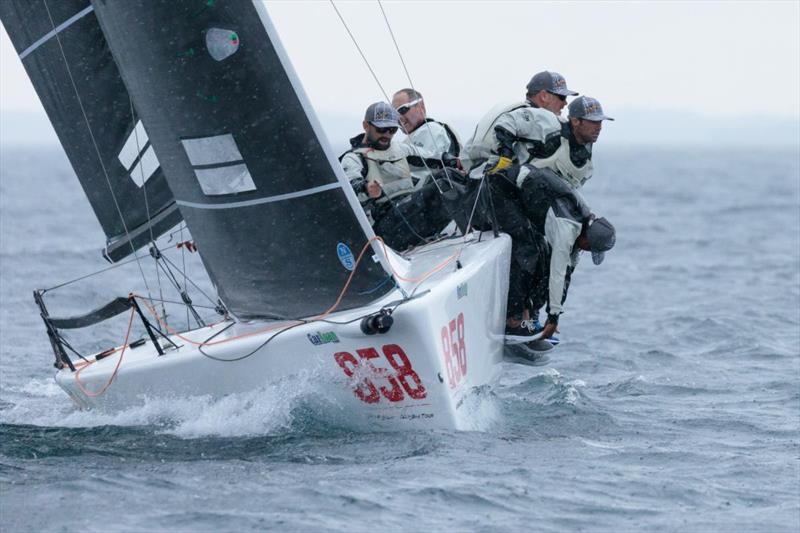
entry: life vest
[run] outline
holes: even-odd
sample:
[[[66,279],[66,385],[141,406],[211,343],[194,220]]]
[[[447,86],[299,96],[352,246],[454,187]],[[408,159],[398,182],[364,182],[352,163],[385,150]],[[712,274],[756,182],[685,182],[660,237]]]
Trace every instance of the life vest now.
[[[448,124],[441,122],[436,121],[430,118],[426,118],[424,122],[436,122],[444,128],[447,135],[450,141],[450,145],[447,152],[454,156],[459,157],[462,148],[460,139],[458,135]]]
[[[578,188],[582,187],[585,182],[592,177],[593,169],[592,159],[588,159],[584,165],[580,167],[576,166],[570,156],[570,149],[569,140],[562,135],[560,147],[551,156],[544,158],[532,160],[530,163],[538,168],[550,168],[556,172],[573,187]],[[519,181],[517,185],[522,185]]]
[[[529,107],[530,103],[526,101],[507,104],[500,104],[492,108],[478,123],[472,136],[467,142],[464,147],[462,155],[462,163],[467,170],[471,168],[492,156],[495,142],[493,134],[496,121],[503,114],[524,107]]]
[[[406,195],[414,190],[414,185],[405,153],[393,145],[386,150],[378,150],[364,146],[353,148],[341,156],[351,152],[357,154],[361,159],[364,168],[362,174],[368,182],[377,181],[381,184],[384,195],[376,199],[376,203],[384,203],[391,199]]]

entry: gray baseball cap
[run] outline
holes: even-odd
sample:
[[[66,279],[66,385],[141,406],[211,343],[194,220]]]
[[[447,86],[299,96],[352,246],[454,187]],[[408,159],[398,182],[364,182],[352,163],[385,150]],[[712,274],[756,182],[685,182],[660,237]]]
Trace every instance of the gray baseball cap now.
[[[364,120],[374,126],[380,128],[395,127],[399,127],[399,117],[396,111],[392,106],[385,102],[377,102],[370,105],[367,109],[365,115]]]
[[[614,120],[614,118],[604,115],[603,110],[600,103],[597,99],[585,96],[574,99],[569,105],[568,110],[568,116],[572,118],[577,118],[597,122],[604,120]]]
[[[592,255],[593,264],[598,265],[602,263],[604,259],[605,252],[613,248],[616,236],[615,229],[607,219],[601,217],[590,221],[587,230],[586,235]]]
[[[528,93],[535,94],[542,90],[564,96],[577,96],[579,93],[569,90],[566,83],[565,78],[558,73],[547,71],[537,73],[533,76],[527,86]]]

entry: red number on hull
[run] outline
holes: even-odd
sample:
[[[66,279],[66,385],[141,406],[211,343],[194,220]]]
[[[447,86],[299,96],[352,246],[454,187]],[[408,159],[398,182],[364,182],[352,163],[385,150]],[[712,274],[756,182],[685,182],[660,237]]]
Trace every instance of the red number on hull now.
[[[465,341],[465,335],[464,318],[463,313],[459,313],[457,320],[458,353],[458,362],[461,375],[464,376],[467,374],[467,359]]]
[[[448,381],[450,388],[454,388],[462,379],[467,374],[467,359],[465,341],[465,336],[464,317],[462,312],[457,317],[449,322],[448,326],[443,327],[441,333],[445,365]]]
[[[372,361],[381,357],[375,348],[369,347],[356,350],[360,360],[348,352],[337,352],[334,356],[337,363],[348,377],[358,381],[353,391],[358,398],[366,403],[379,403],[381,396],[392,402],[399,402],[405,399],[404,391],[413,399],[424,399],[427,395],[426,390],[418,374],[414,370],[409,359],[401,347],[395,344],[390,344],[382,347],[383,355],[394,371],[394,374],[389,369],[374,366]],[[390,387],[375,385],[372,379],[384,379]]]
[[[382,395],[388,400],[392,402],[403,401],[403,391],[397,380],[386,369],[374,367],[369,359],[377,359],[380,357],[377,351],[370,346],[369,348],[357,349],[357,353],[366,363],[372,375],[383,377],[389,382],[391,389],[382,386],[378,387]]]
[[[358,398],[367,403],[378,403],[380,399],[378,391],[369,378],[363,377],[352,391]],[[354,378],[360,366],[358,360],[351,354],[347,352],[337,352],[334,357],[341,368],[348,377]]]
[[[415,399],[422,399],[426,397],[426,390],[421,380],[413,368],[407,356],[400,346],[395,344],[383,345],[383,351],[384,355],[396,372],[397,377],[408,395]],[[414,381],[415,386],[413,387],[409,384],[407,377]],[[396,358],[400,359],[402,364],[398,363]]]

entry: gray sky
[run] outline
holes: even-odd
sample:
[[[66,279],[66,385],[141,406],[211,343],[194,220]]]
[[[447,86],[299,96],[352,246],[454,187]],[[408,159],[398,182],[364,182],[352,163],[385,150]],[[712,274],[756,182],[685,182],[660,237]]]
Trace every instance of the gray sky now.
[[[564,74],[571,89],[599,98],[608,114],[642,111],[696,113],[715,119],[757,115],[800,121],[800,2],[588,2],[384,1],[384,7],[416,88],[424,93],[430,114],[445,120],[458,121],[459,117],[478,117],[497,102],[522,98],[528,78],[539,70],[550,69]],[[365,106],[384,97],[328,1],[266,1],[276,27],[316,109],[322,114],[339,114],[353,121],[356,130]],[[409,85],[377,2],[335,2],[387,92]],[[43,111],[4,30],[0,39],[0,110]]]

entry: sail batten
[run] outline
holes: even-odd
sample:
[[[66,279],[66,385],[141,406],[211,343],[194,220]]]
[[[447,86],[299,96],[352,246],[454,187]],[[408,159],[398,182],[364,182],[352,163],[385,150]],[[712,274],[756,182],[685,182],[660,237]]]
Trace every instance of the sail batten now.
[[[19,54],[20,59],[23,59],[57,34],[65,29],[84,16],[93,11],[93,7],[89,5],[62,23],[29,46]]]
[[[245,207],[294,199],[331,190],[337,189],[342,186],[338,183],[331,183],[291,193],[287,193],[279,195],[251,200],[238,202],[214,203],[197,203],[178,200],[177,204],[181,206],[190,207],[198,209],[225,209]]]

